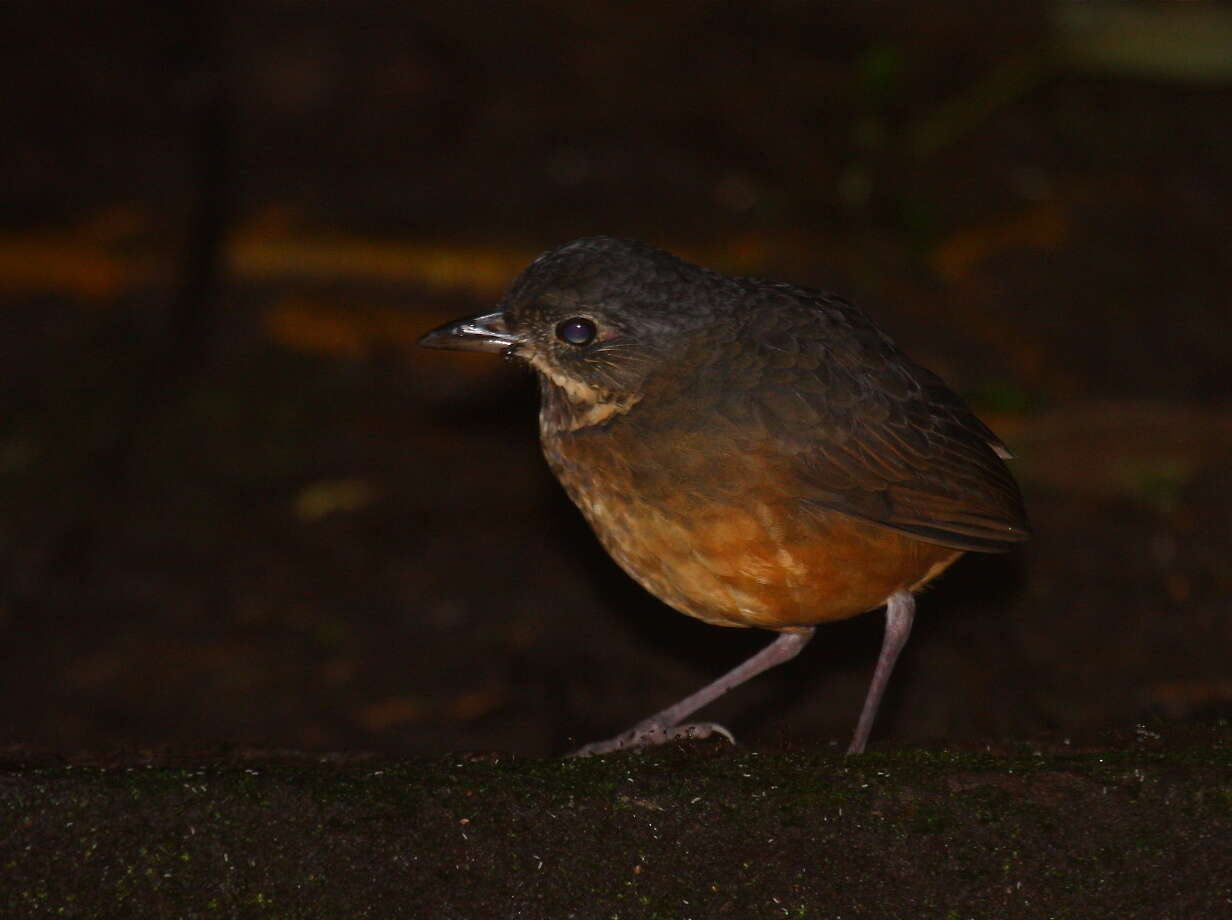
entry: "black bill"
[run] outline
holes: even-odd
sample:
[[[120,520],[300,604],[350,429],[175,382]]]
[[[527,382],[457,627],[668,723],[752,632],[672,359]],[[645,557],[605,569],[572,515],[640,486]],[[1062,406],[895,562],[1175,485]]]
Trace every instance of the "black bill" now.
[[[521,339],[508,329],[503,311],[469,317],[447,323],[425,334],[419,341],[419,345],[430,348],[501,353],[521,343]]]

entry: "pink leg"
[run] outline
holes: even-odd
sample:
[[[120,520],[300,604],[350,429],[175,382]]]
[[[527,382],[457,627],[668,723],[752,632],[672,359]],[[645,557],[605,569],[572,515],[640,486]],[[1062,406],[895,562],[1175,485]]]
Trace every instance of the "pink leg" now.
[[[573,752],[570,756],[585,756],[659,744],[683,738],[703,738],[716,733],[733,740],[728,730],[714,723],[680,724],[684,719],[722,695],[768,669],[794,658],[812,637],[814,631],[810,628],[796,632],[783,633],[769,645],[738,666],[685,699],[639,723],[631,729],[611,739],[588,744]]]
[[[873,679],[867,694],[855,734],[847,754],[863,753],[884,692],[898,657],[909,636],[913,622],[915,606],[914,598],[909,591],[900,590],[889,597],[886,607],[886,619],[883,643]]]

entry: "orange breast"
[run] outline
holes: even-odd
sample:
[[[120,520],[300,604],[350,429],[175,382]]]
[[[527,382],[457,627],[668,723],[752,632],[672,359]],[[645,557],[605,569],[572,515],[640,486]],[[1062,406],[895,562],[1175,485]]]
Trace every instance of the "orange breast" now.
[[[577,455],[566,446],[544,444],[550,464],[613,558],[646,589],[679,611],[717,625],[787,629],[849,617],[880,606],[896,590],[920,587],[962,555],[958,550],[930,544],[837,512],[798,505],[751,480],[744,491],[725,500],[702,501],[686,490],[645,489],[627,467],[600,455]]]

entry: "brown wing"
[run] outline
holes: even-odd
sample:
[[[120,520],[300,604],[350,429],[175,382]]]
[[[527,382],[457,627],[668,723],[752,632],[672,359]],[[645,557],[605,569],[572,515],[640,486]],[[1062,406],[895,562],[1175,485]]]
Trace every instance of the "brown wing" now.
[[[937,376],[909,361],[860,311],[844,302],[827,298],[808,305],[808,309],[760,311],[742,335],[727,344],[729,355],[738,350],[741,359],[724,363],[740,369],[715,407],[729,422],[739,450],[760,452],[788,482],[788,496],[802,505],[837,510],[952,548],[998,553],[1031,536],[1020,493],[1001,457],[1010,455],[998,439]]]

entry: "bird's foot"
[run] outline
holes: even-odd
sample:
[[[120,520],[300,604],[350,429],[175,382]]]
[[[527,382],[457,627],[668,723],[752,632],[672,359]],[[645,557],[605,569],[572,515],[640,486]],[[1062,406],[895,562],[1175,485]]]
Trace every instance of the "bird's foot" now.
[[[655,746],[680,740],[699,740],[718,735],[735,745],[735,739],[731,732],[720,724],[708,722],[691,723],[671,726],[652,720],[648,720],[613,738],[588,744],[570,753],[568,757],[582,757]]]

